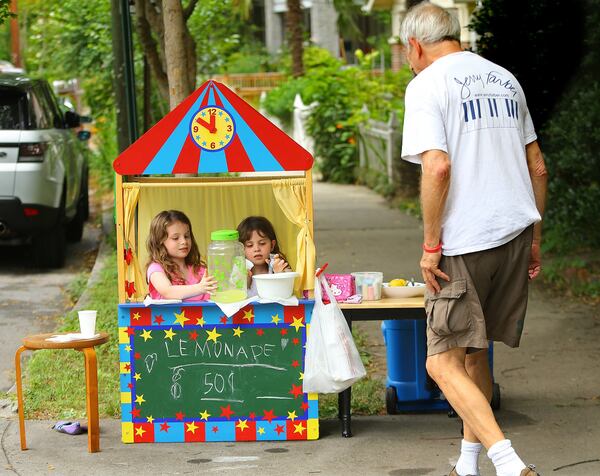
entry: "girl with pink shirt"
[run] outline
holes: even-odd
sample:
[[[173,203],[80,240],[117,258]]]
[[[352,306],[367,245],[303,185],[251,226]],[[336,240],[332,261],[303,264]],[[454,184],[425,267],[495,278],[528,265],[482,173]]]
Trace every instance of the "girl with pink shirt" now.
[[[147,266],[147,280],[149,284],[149,294],[152,299],[181,299],[185,301],[206,301],[210,299],[210,294],[216,290],[216,280],[206,272],[206,266],[200,255],[192,230],[191,222],[183,212],[176,210],[161,211],[152,220],[147,241],[147,247],[149,258]]]

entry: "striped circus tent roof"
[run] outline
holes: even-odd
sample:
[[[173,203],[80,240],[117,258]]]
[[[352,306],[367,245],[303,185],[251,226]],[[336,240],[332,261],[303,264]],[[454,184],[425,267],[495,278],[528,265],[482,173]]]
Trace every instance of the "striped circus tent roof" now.
[[[309,170],[312,166],[313,159],[310,153],[303,148],[246,102],[221,83],[209,80],[162,119],[115,159],[112,166],[119,175],[133,175],[172,174],[179,173],[198,174],[228,172],[247,172],[258,171],[265,172]]]

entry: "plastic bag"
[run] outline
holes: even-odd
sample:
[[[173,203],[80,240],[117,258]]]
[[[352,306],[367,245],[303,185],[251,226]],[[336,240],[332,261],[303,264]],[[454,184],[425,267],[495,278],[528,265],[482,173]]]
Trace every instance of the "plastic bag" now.
[[[352,337],[351,332],[343,315],[323,275],[315,280],[315,303],[311,319],[310,328],[306,343],[305,366],[303,384],[303,392],[322,393],[338,393],[349,387],[355,382],[366,375],[366,371]],[[323,303],[322,288],[330,298],[330,304]]]

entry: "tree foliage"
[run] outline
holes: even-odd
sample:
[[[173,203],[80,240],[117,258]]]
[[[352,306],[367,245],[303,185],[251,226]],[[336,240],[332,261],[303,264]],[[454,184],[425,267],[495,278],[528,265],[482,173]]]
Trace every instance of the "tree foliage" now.
[[[10,6],[11,0],[0,0],[0,24],[1,24],[5,22],[7,18],[11,17],[12,15],[10,11]]]
[[[583,21],[582,0],[532,0],[525,2],[518,0],[482,0],[481,5],[476,11],[471,26],[480,36],[478,43],[478,52],[483,56],[511,71],[517,78],[524,88],[531,113],[537,128],[543,127],[581,60],[583,40]]]

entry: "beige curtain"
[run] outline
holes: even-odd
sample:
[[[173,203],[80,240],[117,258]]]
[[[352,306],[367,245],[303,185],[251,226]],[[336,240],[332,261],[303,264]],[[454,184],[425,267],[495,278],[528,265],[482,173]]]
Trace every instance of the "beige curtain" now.
[[[134,184],[124,189],[124,238],[125,248],[117,259],[125,259],[129,251],[129,264],[125,260],[125,280],[133,285],[129,284],[129,290],[126,297],[131,301],[142,301],[148,291],[145,276],[141,269],[140,263],[138,259],[136,219],[136,212],[139,200],[140,190],[138,184]]]
[[[303,290],[310,290],[314,288],[314,280],[316,256],[316,252],[312,232],[308,218],[307,207],[306,187],[304,179],[282,179],[284,180],[273,181],[272,185],[274,194],[279,206],[284,213],[288,220],[298,226],[299,230],[296,239],[296,248],[297,264],[296,269],[300,274],[300,279],[296,281],[296,286],[295,291],[297,295]]]

